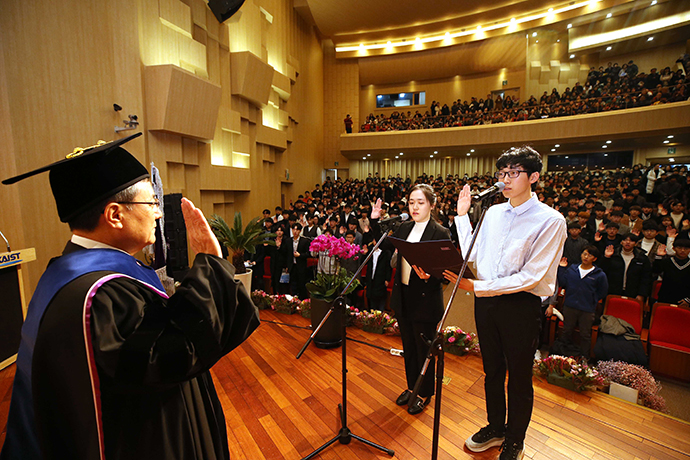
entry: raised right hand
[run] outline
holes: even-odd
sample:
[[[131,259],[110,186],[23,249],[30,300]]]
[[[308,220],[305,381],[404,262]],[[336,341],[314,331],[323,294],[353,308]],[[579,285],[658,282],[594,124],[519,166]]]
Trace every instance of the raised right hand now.
[[[374,205],[371,212],[370,217],[375,220],[379,219],[381,214],[381,209],[382,201],[379,197]]]
[[[614,246],[612,245],[610,245],[606,247],[605,252],[605,257],[610,258],[614,253]]]
[[[471,204],[471,199],[470,186],[466,183],[459,194],[457,204],[457,209],[456,209],[458,216],[462,216],[466,215],[470,208]]]
[[[190,243],[192,250],[196,253],[204,253],[222,257],[221,247],[217,239],[213,233],[202,211],[194,206],[192,202],[186,198],[182,198],[181,203],[181,207],[187,231],[187,237]]]

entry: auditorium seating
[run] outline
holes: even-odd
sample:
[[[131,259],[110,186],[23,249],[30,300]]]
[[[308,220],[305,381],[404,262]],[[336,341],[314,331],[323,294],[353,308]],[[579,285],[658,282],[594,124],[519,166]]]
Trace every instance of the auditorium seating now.
[[[653,373],[690,383],[690,309],[663,303],[657,303],[654,307],[649,334],[649,347],[650,369]]]

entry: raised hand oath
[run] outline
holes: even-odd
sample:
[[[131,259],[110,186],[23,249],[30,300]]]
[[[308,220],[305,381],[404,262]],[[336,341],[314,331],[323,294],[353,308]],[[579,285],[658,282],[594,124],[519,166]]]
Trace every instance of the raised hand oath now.
[[[187,237],[190,243],[192,250],[196,253],[204,253],[222,257],[221,247],[217,239],[213,233],[202,211],[194,206],[192,202],[186,198],[182,198],[181,203],[181,207],[187,232]]]
[[[379,197],[374,205],[371,212],[370,217],[375,220],[380,218],[381,213],[381,209],[382,201]]]
[[[660,244],[657,249],[657,251],[656,255],[663,257],[664,256],[667,254],[666,251],[666,245],[662,244]]]
[[[614,246],[612,245],[608,245],[605,250],[605,256],[606,258],[610,258],[614,253]]]
[[[458,216],[466,215],[470,208],[471,204],[471,199],[470,186],[467,184],[463,186],[463,187],[459,194],[457,204],[457,212]]]
[[[559,263],[559,266],[563,267],[567,267],[568,266],[568,262],[566,257],[562,257]]]

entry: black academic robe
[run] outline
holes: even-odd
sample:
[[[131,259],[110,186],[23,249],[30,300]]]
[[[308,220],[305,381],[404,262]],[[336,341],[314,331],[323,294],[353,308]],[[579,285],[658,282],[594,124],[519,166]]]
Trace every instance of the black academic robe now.
[[[259,325],[258,312],[241,283],[233,279],[234,267],[225,260],[211,255],[199,254],[174,295],[169,299],[139,280],[109,272],[91,272],[64,286],[48,305],[40,326],[33,355],[33,393],[37,431],[44,459],[202,459],[206,460],[229,459],[225,419],[209,370],[221,358],[244,341]],[[85,249],[69,243],[66,252]]]

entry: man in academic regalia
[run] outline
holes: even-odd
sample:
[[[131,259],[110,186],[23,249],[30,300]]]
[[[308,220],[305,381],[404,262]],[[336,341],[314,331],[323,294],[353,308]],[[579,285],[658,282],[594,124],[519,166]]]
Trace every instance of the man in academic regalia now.
[[[55,164],[2,182],[8,184],[47,170],[61,221],[69,223],[73,234],[61,257],[51,260],[33,295],[22,333],[2,460],[67,459],[229,459],[229,453],[224,415],[208,369],[248,337],[259,324],[258,313],[241,283],[234,280],[234,267],[221,257],[221,250],[201,211],[185,198],[181,201],[190,245],[197,255],[191,268],[174,295],[168,297],[154,271],[132,256],[155,240],[154,228],[161,212],[145,167],[120,146],[141,133],[111,143],[84,149]]]

